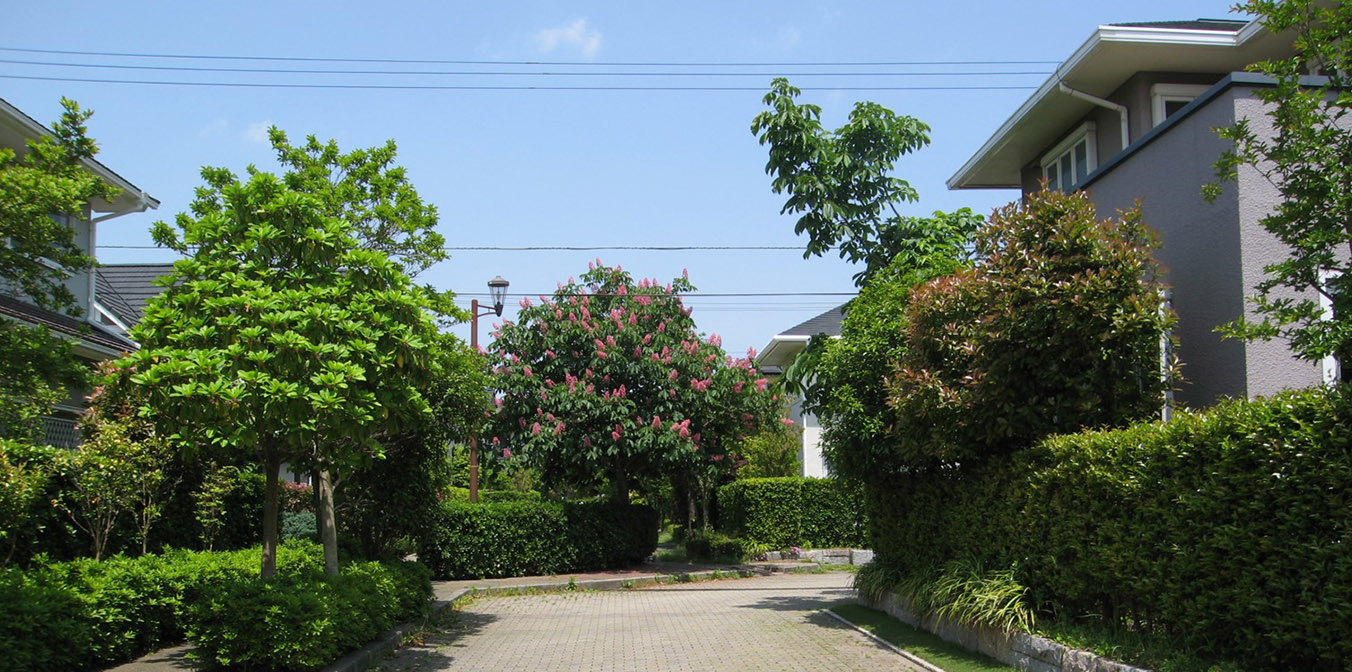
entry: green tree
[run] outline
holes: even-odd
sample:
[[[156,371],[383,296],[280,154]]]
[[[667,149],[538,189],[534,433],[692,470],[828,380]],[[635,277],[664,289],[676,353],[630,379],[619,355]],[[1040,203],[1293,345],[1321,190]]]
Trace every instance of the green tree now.
[[[1293,57],[1254,64],[1249,69],[1273,77],[1276,86],[1256,88],[1256,96],[1266,104],[1270,131],[1250,118],[1218,131],[1236,144],[1216,162],[1217,177],[1223,182],[1235,182],[1241,168],[1255,171],[1279,189],[1283,199],[1260,223],[1290,249],[1290,257],[1266,267],[1267,278],[1257,285],[1252,303],[1257,319],[1241,318],[1221,328],[1228,336],[1250,339],[1287,338],[1298,356],[1314,361],[1333,354],[1346,366],[1352,353],[1352,149],[1352,88],[1352,37],[1352,3],[1309,0],[1250,0],[1235,9],[1256,16],[1272,33],[1295,35]],[[1205,186],[1205,197],[1213,202],[1222,192],[1220,183]],[[1321,306],[1320,298],[1332,305],[1331,318]]]
[[[0,148],[0,228],[8,242],[0,247],[0,283],[41,307],[78,314],[80,310],[64,281],[70,274],[91,270],[95,260],[76,244],[69,218],[83,218],[89,201],[96,198],[110,199],[117,191],[85,169],[83,163],[98,151],[84,124],[92,112],[82,111],[75,102],[62,98],[64,112],[49,136],[27,142],[27,152],[21,157],[11,148]],[[70,342],[53,337],[46,329],[7,321],[0,321],[0,434],[18,438],[34,438],[40,431],[39,418],[66,395],[65,389],[81,389],[87,380],[84,368],[70,353]]]
[[[1158,413],[1166,386],[1162,375],[1160,345],[1174,318],[1163,309],[1157,266],[1151,255],[1156,239],[1133,208],[1116,219],[1099,220],[1087,194],[1044,191],[997,210],[976,238],[977,265],[923,284],[911,291],[906,318],[907,346],[887,384],[893,459],[873,464],[878,471],[969,463],[984,456],[1022,449],[1045,435],[1091,427],[1113,427]]]
[[[437,375],[443,342],[452,337],[439,333],[428,307],[438,303],[412,283],[401,267],[380,250],[362,249],[352,222],[327,215],[315,196],[297,191],[275,176],[251,169],[246,181],[220,168],[206,168],[190,212],[176,217],[177,230],[162,222],[155,224],[155,241],[189,256],[177,263],[162,295],[152,300],[132,335],[144,346],[127,361],[138,369],[132,380],[147,388],[148,411],[171,439],[220,445],[253,452],[265,467],[262,575],[275,575],[280,467],[284,460],[321,469],[354,465],[383,455],[376,432],[423,420],[429,407],[421,392]]]
[[[965,208],[950,214],[936,212],[932,218],[902,216],[897,207],[918,200],[919,195],[909,183],[892,175],[896,160],[929,144],[928,125],[867,100],[856,103],[845,125],[829,131],[820,124],[821,107],[797,102],[800,91],[783,78],[775,78],[763,102],[770,109],[755,116],[751,129],[762,145],[769,145],[769,159],[764,170],[773,177],[772,192],[789,194],[781,213],[800,214],[794,232],[809,235],[804,257],[821,256],[835,248],[841,258],[864,267],[853,277],[857,286],[864,286],[872,275],[889,266],[896,255],[909,253],[928,257],[934,245],[947,245],[952,238],[963,245],[982,220]]]
[[[0,540],[6,548],[4,558],[0,563],[0,567],[6,566],[13,557],[17,544],[17,535],[28,525],[33,507],[43,492],[49,476],[46,470],[24,459],[27,447],[10,440],[0,439]]]
[[[772,426],[746,439],[739,445],[738,452],[741,458],[736,474],[737,478],[756,478],[797,476],[801,474],[802,462],[800,458],[803,433],[803,428],[785,416],[779,426]]]
[[[774,421],[775,397],[747,359],[732,359],[723,352],[718,336],[701,337],[679,295],[694,288],[684,276],[664,286],[653,280],[635,281],[620,268],[596,264],[578,281],[571,280],[537,305],[524,299],[518,323],[503,323],[490,350],[497,363],[498,410],[492,445],[518,453],[539,471],[546,484],[596,485],[608,477],[618,500],[627,502],[631,484],[672,474],[703,478],[709,470],[730,469],[737,442]]]
[[[412,278],[435,263],[448,259],[443,237],[434,230],[439,220],[435,207],[425,203],[407,177],[405,169],[394,164],[398,149],[392,140],[379,147],[342,152],[334,140],[322,143],[311,134],[301,146],[291,145],[285,132],[271,126],[269,137],[280,164],[287,169],[281,179],[290,190],[312,196],[322,215],[347,222],[360,248],[383,254]],[[340,478],[318,444],[310,461],[316,468],[320,537],[325,549],[326,565],[331,573],[337,574],[337,530],[334,494]],[[436,313],[463,319],[462,314],[451,302],[452,294],[426,286],[419,289]],[[467,408],[477,408],[487,402],[483,386],[464,386],[468,380],[462,375],[454,384],[472,390],[482,401]],[[407,444],[411,438],[386,435],[387,440]],[[454,358],[454,352],[442,353]]]

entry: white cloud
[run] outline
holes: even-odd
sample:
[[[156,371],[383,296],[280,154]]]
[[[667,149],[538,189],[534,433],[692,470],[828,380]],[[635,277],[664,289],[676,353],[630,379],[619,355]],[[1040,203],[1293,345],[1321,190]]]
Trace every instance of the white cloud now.
[[[240,134],[241,138],[250,143],[266,146],[270,146],[270,142],[268,136],[268,129],[274,124],[269,120],[264,120],[248,125]]]
[[[544,53],[552,52],[561,47],[576,48],[581,55],[587,58],[593,58],[598,54],[601,46],[602,38],[601,33],[594,29],[589,29],[586,18],[579,18],[557,27],[542,29],[535,34],[534,39],[538,49]]]
[[[223,118],[218,118],[213,120],[200,129],[198,133],[199,137],[216,137],[222,135],[228,130],[229,122]]]

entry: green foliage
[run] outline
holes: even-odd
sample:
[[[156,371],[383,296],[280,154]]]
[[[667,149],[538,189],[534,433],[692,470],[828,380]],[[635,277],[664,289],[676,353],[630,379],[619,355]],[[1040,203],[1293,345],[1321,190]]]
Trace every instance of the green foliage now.
[[[898,255],[929,254],[934,241],[965,241],[981,220],[965,209],[953,214],[936,213],[933,219],[900,216],[896,206],[918,200],[918,193],[904,180],[891,176],[895,162],[902,156],[929,144],[929,126],[911,117],[897,114],[873,102],[857,102],[843,127],[830,132],[820,125],[820,106],[795,102],[801,91],[778,77],[763,101],[769,109],[757,115],[750,128],[762,145],[770,146],[766,172],[773,176],[772,191],[790,194],[781,212],[801,214],[794,231],[810,237],[804,257],[819,256],[838,248],[840,257],[865,266],[855,277],[856,286],[865,286],[872,275],[889,265]]]
[[[4,548],[4,557],[0,567],[4,567],[12,559],[20,531],[29,526],[33,507],[39,500],[47,483],[48,475],[40,464],[30,464],[21,445],[16,442],[0,439],[0,548]]]
[[[7,319],[0,321],[0,437],[31,441],[41,441],[43,437],[42,416],[49,414],[53,405],[66,399],[72,390],[82,390],[88,382],[88,372],[85,364],[72,353],[73,342],[56,337],[45,327],[32,326]]]
[[[646,559],[656,547],[658,516],[652,508],[639,505],[623,505],[597,500],[564,503],[520,501],[475,504],[448,500],[442,503],[437,519],[419,540],[418,557],[439,578],[483,578],[538,575],[627,566]]]
[[[665,286],[646,279],[636,282],[620,268],[593,264],[579,282],[571,280],[538,305],[523,299],[518,323],[503,323],[492,346],[501,398],[491,445],[507,454],[514,452],[539,471],[547,486],[594,487],[609,477],[619,499],[627,502],[631,486],[671,474],[709,481],[732,468],[737,441],[772,423],[777,399],[747,359],[734,360],[723,352],[718,336],[701,337],[679,295],[695,289],[684,276]]]
[[[1234,183],[1241,167],[1255,171],[1278,189],[1282,198],[1260,224],[1286,246],[1291,256],[1264,269],[1268,276],[1258,284],[1251,304],[1257,320],[1242,318],[1222,327],[1222,332],[1231,337],[1268,340],[1279,337],[1289,340],[1293,352],[1312,361],[1334,354],[1343,362],[1352,361],[1352,267],[1347,251],[1352,234],[1347,225],[1352,218],[1352,127],[1347,122],[1352,109],[1352,40],[1352,6],[1345,2],[1326,3],[1315,0],[1248,0],[1235,9],[1255,16],[1271,33],[1295,35],[1292,57],[1253,64],[1249,69],[1275,78],[1275,87],[1255,87],[1255,95],[1266,104],[1266,119],[1242,119],[1231,127],[1219,129],[1220,136],[1236,143],[1215,164],[1218,180]],[[1213,202],[1221,193],[1220,183],[1204,187],[1204,196]],[[1331,303],[1331,320],[1320,305],[1321,300]]]
[[[801,473],[802,464],[799,455],[802,448],[802,427],[785,418],[778,426],[773,426],[747,438],[739,444],[738,452],[744,462],[737,469],[737,478],[758,478],[795,476]],[[787,414],[785,409],[782,413]]]
[[[313,541],[317,540],[318,536],[316,518],[315,514],[311,511],[292,512],[284,511],[281,516],[280,535],[282,540],[297,539],[305,539]]]
[[[87,669],[111,666],[183,639],[191,611],[208,595],[236,583],[253,581],[258,572],[257,549],[231,552],[196,552],[179,550],[131,558],[120,556],[101,561],[87,559],[42,565],[25,570],[0,570],[0,593],[6,606],[6,619],[0,619],[0,644],[7,652],[7,670]],[[368,575],[382,571],[394,574],[399,590],[392,592],[382,585],[365,604],[367,613],[382,609],[404,614],[418,608],[414,601],[424,600],[430,589],[425,569],[392,567],[387,570],[359,569]],[[279,548],[279,573],[284,577],[319,576],[323,559],[314,543],[290,543]],[[217,625],[218,634],[233,626],[236,639],[255,636],[248,622],[236,620],[229,626]]]
[[[1027,598],[1027,589],[1015,579],[1015,568],[986,570],[980,562],[967,559],[959,559],[946,562],[934,572],[911,574],[896,587],[918,611],[963,624],[993,627],[1006,631],[1032,631],[1034,617]]]
[[[540,492],[536,491],[492,490],[479,490],[479,502],[487,504],[522,501],[531,502],[538,502],[543,500]],[[458,502],[469,502],[469,489],[460,487],[447,487],[444,492],[446,499]]]
[[[980,261],[975,267],[927,283],[913,290],[907,316],[907,347],[887,385],[896,458],[877,466],[885,469],[897,464],[918,468],[967,461],[1024,448],[1045,435],[1088,427],[1119,426],[1159,411],[1165,386],[1160,369],[1160,344],[1174,317],[1161,309],[1161,287],[1153,258],[1154,238],[1136,209],[1122,212],[1119,219],[1099,220],[1087,194],[1044,191],[996,211],[977,236],[976,249]]]
[[[290,574],[270,579],[243,577],[210,586],[188,611],[187,635],[196,643],[196,653],[213,664],[251,669],[284,670],[314,670],[322,667],[384,633],[396,623],[422,615],[431,594],[430,580],[425,569],[413,564],[360,563],[346,566],[339,576],[326,576],[318,572]]]
[[[917,656],[947,672],[1003,672],[1014,669],[940,638],[936,635],[905,624],[882,612],[855,604],[841,604],[830,609],[853,624]]]
[[[696,561],[723,562],[744,562],[764,552],[768,547],[714,531],[696,531],[691,534],[684,544],[688,560]]]
[[[720,488],[718,495],[722,518],[720,527],[723,531],[757,545],[770,548],[807,547],[863,547],[866,527],[862,494],[858,484],[837,479],[822,479],[795,477],[738,480]]]
[[[1352,475],[1352,391],[1316,389],[1250,402],[1231,402],[1202,414],[1180,414],[1169,424],[1142,424],[1127,429],[1056,436],[1016,455],[967,467],[897,474],[869,485],[869,501],[877,561],[903,577],[935,576],[949,561],[962,560],[988,568],[1018,566],[1011,579],[1028,589],[1028,602],[1059,620],[1093,613],[1111,625],[1161,635],[1207,657],[1236,661],[1252,669],[1337,670],[1352,654],[1345,639],[1325,636],[1352,627],[1352,554],[1346,546],[1349,530],[1347,483]]]

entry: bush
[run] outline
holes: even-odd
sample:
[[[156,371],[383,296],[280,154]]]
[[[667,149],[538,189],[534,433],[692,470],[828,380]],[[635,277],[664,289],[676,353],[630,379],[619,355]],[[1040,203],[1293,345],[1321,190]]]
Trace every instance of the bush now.
[[[858,547],[864,545],[866,528],[862,492],[857,485],[843,480],[793,477],[738,480],[720,488],[718,494],[724,532],[744,539],[753,544],[770,548],[807,547]]]
[[[302,511],[298,512],[284,511],[281,515],[280,535],[283,540],[300,539],[317,540],[318,535],[316,515],[310,511]]]
[[[1155,632],[1202,654],[1237,661],[1252,669],[1340,670],[1352,656],[1352,639],[1328,634],[1352,631],[1352,532],[1347,485],[1352,478],[1352,390],[1290,392],[1271,399],[1228,403],[1202,414],[1179,414],[1173,422],[1054,437],[1020,454],[970,468],[895,475],[869,487],[877,560],[900,576],[933,575],[952,560],[962,559],[989,568],[1018,566],[1012,579],[1028,589],[1029,602],[1061,618],[1095,613],[1130,630]]]
[[[86,559],[0,573],[0,604],[5,604],[5,618],[0,619],[0,650],[6,651],[7,670],[85,669],[116,664],[183,639],[190,612],[210,595],[215,596],[227,587],[257,581],[258,549],[227,552],[174,551],[135,558],[117,557],[99,562]],[[392,618],[402,618],[421,609],[431,591],[427,571],[415,565],[368,565],[346,565],[344,573],[373,577],[357,585],[360,590],[377,595]],[[322,553],[317,545],[307,542],[290,542],[279,547],[278,571],[284,582],[322,575]],[[216,636],[226,636],[226,627],[240,628],[230,636],[236,639],[258,636],[241,617],[209,630]],[[374,603],[362,603],[362,611],[352,613],[356,620],[338,625],[345,628],[366,622]]]
[[[479,490],[479,502],[486,504],[522,501],[531,502],[543,502],[541,493],[533,490],[520,491],[514,490]],[[462,502],[469,502],[469,489],[455,486],[444,489],[447,499]]]
[[[536,575],[625,566],[638,562],[649,556],[656,547],[658,515],[651,507],[639,505],[618,506],[604,501],[569,502],[565,504],[524,501],[474,504],[449,500],[443,502],[435,521],[419,541],[418,557],[439,578],[479,578]]]
[[[219,665],[272,670],[307,670],[319,668],[382,634],[399,621],[420,616],[431,593],[427,570],[411,564],[383,564],[368,562],[348,565],[338,577],[315,571],[284,575],[268,580],[250,576],[215,584],[189,609],[187,630],[201,656]]]
[[[743,562],[764,552],[765,548],[747,541],[717,532],[696,531],[685,541],[685,548],[689,560],[717,561],[731,560],[737,562]]]

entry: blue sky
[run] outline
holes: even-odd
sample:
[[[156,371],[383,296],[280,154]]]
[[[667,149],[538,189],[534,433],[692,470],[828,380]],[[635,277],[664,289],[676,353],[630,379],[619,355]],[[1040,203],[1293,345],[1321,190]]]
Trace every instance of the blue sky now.
[[[96,111],[90,125],[104,163],[162,201],[159,211],[117,219],[100,228],[98,256],[107,263],[171,261],[169,251],[115,247],[150,245],[148,226],[188,208],[201,166],[276,168],[263,130],[274,123],[296,139],[311,133],[351,149],[396,140],[402,162],[424,198],[439,207],[442,232],[451,246],[802,246],[763,170],[767,155],[748,129],[774,74],[858,71],[947,73],[909,76],[789,76],[807,101],[822,105],[827,126],[839,126],[856,100],[872,100],[931,125],[932,145],[901,160],[896,171],[922,194],[905,215],[968,207],[984,214],[1018,195],[1008,191],[947,191],[943,184],[1047,75],[971,76],[958,72],[1049,72],[1054,65],[1008,62],[1064,60],[1103,22],[1233,17],[1226,2],[1142,0],[1131,3],[993,2],[741,2],[737,3],[501,2],[130,2],[110,4],[49,0],[10,7],[0,47],[116,53],[308,58],[468,61],[476,63],[423,65],[288,61],[178,60],[0,51],[0,75],[117,80],[408,85],[683,86],[750,87],[748,91],[412,90],[175,86],[0,78],[0,96],[46,124],[58,115],[63,94]],[[756,251],[458,252],[419,279],[459,293],[467,304],[495,274],[509,279],[512,293],[547,293],[598,257],[643,277],[672,278],[686,269],[702,293],[851,292],[854,269],[834,258],[804,260],[797,250]],[[772,335],[843,301],[845,297],[696,297],[689,300],[702,331],[721,334],[730,353],[762,348]],[[115,65],[296,69],[352,69],[520,72],[729,72],[747,76],[328,75],[159,71],[24,64],[13,61]],[[624,63],[793,64],[915,62],[907,66],[619,66]],[[1011,90],[842,91],[847,86],[964,86],[1030,87]],[[588,65],[492,65],[485,62],[576,62]],[[992,65],[938,66],[935,61],[998,61]]]

